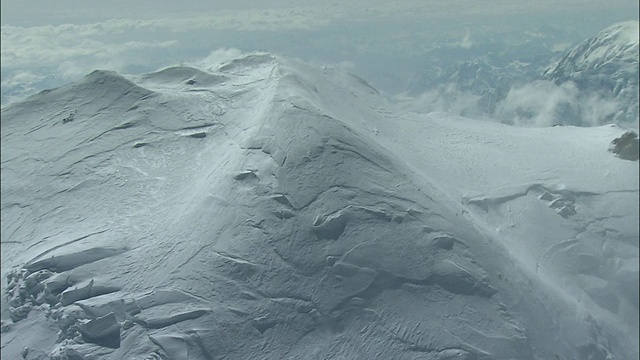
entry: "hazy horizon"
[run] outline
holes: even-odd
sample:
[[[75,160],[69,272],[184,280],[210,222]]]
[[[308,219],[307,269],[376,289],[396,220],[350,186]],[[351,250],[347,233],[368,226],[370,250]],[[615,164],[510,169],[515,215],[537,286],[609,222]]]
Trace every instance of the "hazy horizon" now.
[[[140,1],[129,3],[118,1],[91,3],[80,1],[53,2],[47,1],[22,2],[11,0],[2,2],[1,61],[2,107],[42,90],[57,87],[79,79],[96,69],[115,71],[122,74],[148,73],[164,67],[183,64],[205,66],[207,62],[244,52],[263,51],[299,58],[314,65],[338,67],[362,77],[388,97],[410,92],[416,97],[415,77],[432,65],[434,49],[459,48],[464,52],[449,59],[436,59],[448,63],[471,61],[484,57],[498,44],[522,48],[546,36],[553,42],[545,55],[550,58],[585,39],[592,36],[613,23],[638,19],[638,3],[634,1],[544,1],[536,2],[496,0],[489,2],[447,1],[405,1],[389,3],[380,1],[353,1],[318,5],[311,1],[278,1],[267,4],[256,1],[224,1],[220,2],[190,1],[185,3]],[[461,95],[459,100],[434,100],[427,103],[451,102],[456,104],[438,109],[452,111],[465,106],[467,95]],[[540,51],[539,45],[535,44],[510,57],[516,59]]]

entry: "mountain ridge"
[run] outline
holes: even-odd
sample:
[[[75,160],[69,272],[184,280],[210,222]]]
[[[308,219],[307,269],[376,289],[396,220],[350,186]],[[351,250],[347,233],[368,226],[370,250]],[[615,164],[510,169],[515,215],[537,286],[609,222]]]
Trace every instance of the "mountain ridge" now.
[[[619,278],[636,275],[631,264],[638,258],[623,259],[618,253],[632,247],[635,228],[615,223],[634,218],[634,202],[619,195],[638,192],[636,163],[619,159],[606,150],[609,142],[624,131],[618,127],[521,129],[440,114],[422,116],[398,112],[362,80],[331,68],[320,69],[289,58],[259,52],[241,57],[217,69],[174,68],[128,79],[109,73],[95,72],[79,84],[40,94],[2,110],[2,239],[3,315],[14,318],[3,335],[3,356],[17,356],[27,346],[28,353],[58,359],[86,356],[108,359],[127,358],[334,358],[465,359],[614,356],[637,351],[637,343],[621,316],[638,317]],[[597,164],[611,175],[597,180],[581,179]],[[612,251],[602,262],[603,272],[588,264],[602,256],[603,240]],[[588,275],[581,283],[564,290],[555,278],[569,282]],[[604,241],[606,228],[617,229],[617,238]],[[20,341],[37,329],[40,341]],[[602,282],[612,295],[598,298]],[[605,204],[611,214],[602,214],[594,204]],[[565,261],[578,265],[569,271],[560,266]],[[623,273],[606,264],[614,260]]]
[[[585,40],[566,53],[561,59],[547,68],[542,74],[542,78],[551,80],[558,84],[569,82],[575,83],[580,90],[589,93],[599,94],[603,98],[617,103],[619,108],[615,113],[611,114],[611,122],[620,123],[637,123],[639,114],[638,96],[639,82],[639,62],[638,58],[639,48],[638,34],[640,27],[638,21],[630,21],[612,25],[598,33],[595,37]]]

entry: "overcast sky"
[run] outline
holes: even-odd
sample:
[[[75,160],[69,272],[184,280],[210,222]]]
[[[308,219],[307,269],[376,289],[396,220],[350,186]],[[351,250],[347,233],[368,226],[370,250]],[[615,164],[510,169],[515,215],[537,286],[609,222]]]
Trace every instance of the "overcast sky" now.
[[[262,10],[272,10],[277,13],[285,11],[291,17],[297,18],[302,14],[296,14],[289,10],[312,11],[306,15],[319,14],[331,18],[358,15],[354,20],[367,20],[367,18],[401,14],[409,16],[431,17],[436,16],[498,15],[566,11],[583,12],[598,9],[605,13],[623,9],[630,11],[638,9],[638,0],[527,0],[409,0],[393,1],[371,0],[324,1],[310,0],[215,0],[186,0],[178,2],[171,0],[112,0],[98,1],[76,0],[2,0],[1,25],[29,26],[46,25],[57,25],[67,23],[80,24],[115,19],[151,19],[184,17],[204,14],[214,17],[227,15],[219,12],[241,12],[255,16]]]
[[[525,26],[565,26],[581,36],[591,36],[615,21],[638,19],[638,0],[406,0],[400,1],[362,0],[321,2],[316,0],[225,0],[221,1],[119,0],[94,1],[80,0],[1,0],[1,61],[3,102],[7,101],[9,94],[26,94],[73,80],[96,69],[105,69],[128,73],[146,72],[177,63],[192,63],[206,59],[215,60],[216,56],[236,53],[225,49],[238,49],[242,51],[269,51],[298,57],[316,64],[336,64],[350,69],[382,86],[391,86],[395,75],[381,73],[392,61],[405,68],[421,54],[437,44],[456,42],[468,45],[482,37],[525,31]]]

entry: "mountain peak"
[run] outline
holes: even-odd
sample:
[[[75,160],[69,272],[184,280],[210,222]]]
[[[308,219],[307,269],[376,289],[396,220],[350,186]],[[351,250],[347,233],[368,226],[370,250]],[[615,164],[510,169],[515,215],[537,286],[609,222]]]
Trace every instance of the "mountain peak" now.
[[[545,75],[551,78],[572,78],[577,77],[584,73],[593,73],[597,71],[606,71],[608,75],[619,76],[625,76],[629,74],[637,79],[638,68],[639,21],[630,21],[613,25],[601,31],[594,37],[584,41],[572,49],[555,64],[545,71]]]
[[[601,102],[620,109],[607,121],[618,123],[637,123],[639,114],[639,79],[640,73],[638,56],[639,52],[639,21],[630,21],[613,25],[598,33],[595,37],[588,39],[577,45],[544,71],[542,75],[543,79],[551,80],[558,84],[570,82],[576,85],[578,89],[588,96],[601,98]]]
[[[335,69],[315,67],[297,60],[268,54],[248,54],[215,69],[173,67],[130,79],[108,72],[94,72],[81,81],[2,109],[2,268],[3,312],[11,322],[3,322],[2,357],[19,358],[27,347],[29,357],[118,359],[131,358],[211,359],[213,355],[231,359],[266,358],[386,358],[391,359],[586,358],[637,356],[637,256],[637,199],[638,164],[618,158],[606,149],[624,130],[613,127],[524,129],[441,114],[410,114],[389,104],[361,79]]]
[[[636,45],[639,43],[640,31],[640,22],[636,20],[631,21],[623,22],[615,24],[600,32],[597,37],[603,38],[603,39],[607,38],[611,39],[610,42],[623,46],[628,45]]]

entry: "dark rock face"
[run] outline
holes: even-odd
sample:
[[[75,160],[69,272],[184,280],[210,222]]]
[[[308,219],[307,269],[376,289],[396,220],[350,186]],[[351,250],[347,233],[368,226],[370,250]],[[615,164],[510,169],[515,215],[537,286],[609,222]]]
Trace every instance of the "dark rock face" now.
[[[612,144],[612,148],[609,150],[616,154],[622,159],[634,161],[639,161],[639,143],[638,134],[632,131],[628,131],[618,138],[614,139],[611,144]]]

